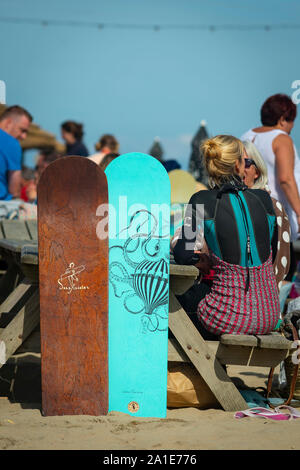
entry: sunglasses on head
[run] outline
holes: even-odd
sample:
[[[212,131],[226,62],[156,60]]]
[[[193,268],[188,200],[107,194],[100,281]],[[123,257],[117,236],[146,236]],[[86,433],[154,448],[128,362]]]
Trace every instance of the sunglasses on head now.
[[[251,165],[254,165],[256,168],[257,166],[254,160],[249,158],[245,158],[244,161],[245,159],[245,168],[250,168]]]

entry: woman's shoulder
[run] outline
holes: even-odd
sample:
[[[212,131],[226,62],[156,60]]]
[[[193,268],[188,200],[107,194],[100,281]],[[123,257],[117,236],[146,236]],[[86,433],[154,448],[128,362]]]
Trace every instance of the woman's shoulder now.
[[[240,140],[244,141],[251,140],[252,140],[256,133],[255,132],[253,129],[249,129],[249,130],[245,132],[241,135]]]
[[[264,189],[247,189],[247,193],[251,196],[257,198],[264,206],[268,213],[274,214],[274,208],[272,199],[268,191]]]
[[[89,155],[88,158],[89,159],[96,163],[98,165],[100,164],[104,156],[104,154],[100,152],[98,153],[96,153],[92,155]]]
[[[207,190],[201,190],[193,194],[189,202],[192,204],[197,203],[205,203],[216,199],[217,191],[218,190],[213,189],[209,189]]]
[[[82,153],[82,156],[88,156],[89,153],[87,148],[85,144],[81,141],[78,143],[78,147]]]

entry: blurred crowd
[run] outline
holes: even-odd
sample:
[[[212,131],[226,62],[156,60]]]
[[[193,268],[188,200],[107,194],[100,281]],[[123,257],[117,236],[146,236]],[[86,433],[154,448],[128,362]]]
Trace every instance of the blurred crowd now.
[[[256,186],[258,181],[264,178],[264,185],[271,195],[282,204],[288,216],[291,227],[291,237],[294,241],[298,236],[300,224],[300,200],[299,196],[300,178],[300,160],[295,146],[290,134],[293,128],[297,113],[296,106],[288,95],[277,94],[268,98],[263,104],[260,110],[261,125],[251,129],[244,133],[240,139],[259,163],[252,157],[247,160],[243,177],[246,184],[253,180],[252,187]],[[84,131],[83,124],[73,121],[66,121],[61,124],[61,136],[65,145],[63,155],[53,148],[42,148],[36,157],[36,164],[34,169],[22,166],[22,152],[20,141],[26,139],[30,125],[33,119],[29,111],[20,106],[16,105],[6,108],[0,118],[0,201],[15,201],[20,200],[27,204],[37,204],[37,185],[41,174],[48,165],[64,155],[69,155],[86,157],[104,169],[111,160],[119,156],[119,143],[114,135],[106,134],[101,136],[95,146],[95,153],[90,154],[84,142]],[[181,167],[175,160],[169,160],[163,163],[168,172]],[[249,142],[252,148],[249,150]]]
[[[279,318],[278,292],[284,279],[291,280],[296,268],[293,243],[300,235],[300,160],[291,135],[298,110],[289,95],[275,94],[266,99],[260,110],[261,124],[246,131],[240,138],[222,134],[204,140],[199,147],[199,165],[204,165],[207,173],[209,188],[203,187],[194,191],[189,206],[204,206],[204,229],[196,235],[197,230],[193,231],[194,241],[193,249],[186,249],[185,228],[196,225],[195,210],[184,215],[181,225],[172,237],[171,244],[175,261],[180,264],[194,264],[202,274],[201,283],[195,285],[179,300],[199,329],[199,318],[203,329],[201,334],[208,339],[223,333],[265,334],[275,328]],[[33,119],[28,110],[16,105],[7,108],[0,117],[0,205],[18,204],[15,217],[24,218],[37,218],[37,186],[41,175],[47,166],[63,156],[81,156],[89,159],[104,170],[111,161],[119,157],[119,142],[113,134],[103,134],[95,145],[95,153],[90,154],[83,140],[84,132],[83,125],[73,121],[66,121],[61,124],[61,136],[65,143],[65,152],[59,153],[53,148],[44,148],[38,152],[35,169],[22,167],[22,152],[20,142],[26,138]],[[168,172],[177,171],[180,166],[174,159],[162,163]],[[267,300],[268,308],[260,304],[255,292]]]
[[[111,160],[119,156],[119,144],[117,140],[113,135],[105,134],[101,136],[95,146],[96,153],[89,155],[87,148],[83,141],[83,125],[73,121],[66,121],[61,124],[61,136],[65,143],[65,151],[61,154],[53,147],[44,147],[36,155],[34,168],[27,167],[22,164],[22,152],[20,141],[26,139],[30,125],[33,119],[29,112],[21,106],[16,105],[7,108],[0,117],[0,201],[6,201],[21,200],[27,203],[37,204],[37,185],[41,174],[48,165],[63,156],[78,156],[87,157],[104,169]]]
[[[300,223],[300,203],[299,196],[300,162],[295,145],[290,135],[297,115],[297,109],[291,98],[283,94],[277,94],[268,98],[263,104],[260,111],[261,125],[250,129],[241,136],[240,141],[253,143],[257,151],[266,167],[267,175],[267,184],[270,189],[272,196],[282,202],[288,214],[292,227],[293,238],[297,234]],[[54,148],[43,148],[36,157],[36,169],[22,167],[22,152],[20,141],[26,139],[30,125],[33,119],[30,113],[21,106],[16,105],[7,108],[0,117],[0,200],[10,200],[16,198],[20,198],[26,202],[36,202],[36,187],[41,173],[45,167],[61,156]],[[107,134],[101,136],[95,146],[95,153],[90,154],[83,140],[84,132],[83,124],[73,121],[66,121],[61,124],[61,136],[65,144],[65,149],[63,155],[70,155],[87,157],[102,167],[108,162],[106,156],[110,154],[110,159],[114,158],[119,155],[119,142],[113,135]],[[168,171],[180,167],[175,160],[170,160],[164,164]],[[259,176],[259,172],[254,164],[249,168]]]

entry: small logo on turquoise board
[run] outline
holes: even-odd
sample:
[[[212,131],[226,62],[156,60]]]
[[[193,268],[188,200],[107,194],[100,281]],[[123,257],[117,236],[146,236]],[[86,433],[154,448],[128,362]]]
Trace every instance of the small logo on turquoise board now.
[[[140,408],[138,403],[134,401],[133,401],[128,404],[128,409],[131,413],[135,413],[138,412],[139,408]]]

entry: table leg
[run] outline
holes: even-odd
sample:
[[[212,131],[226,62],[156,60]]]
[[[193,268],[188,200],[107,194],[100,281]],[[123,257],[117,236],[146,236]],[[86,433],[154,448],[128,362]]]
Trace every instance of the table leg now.
[[[0,368],[4,364],[26,339],[36,327],[39,323],[40,316],[39,311],[39,292],[37,286],[32,286],[30,282],[26,280],[20,284],[16,288],[0,306],[0,316],[2,320],[4,315],[6,315],[8,320],[10,320],[5,327],[0,329]]]

